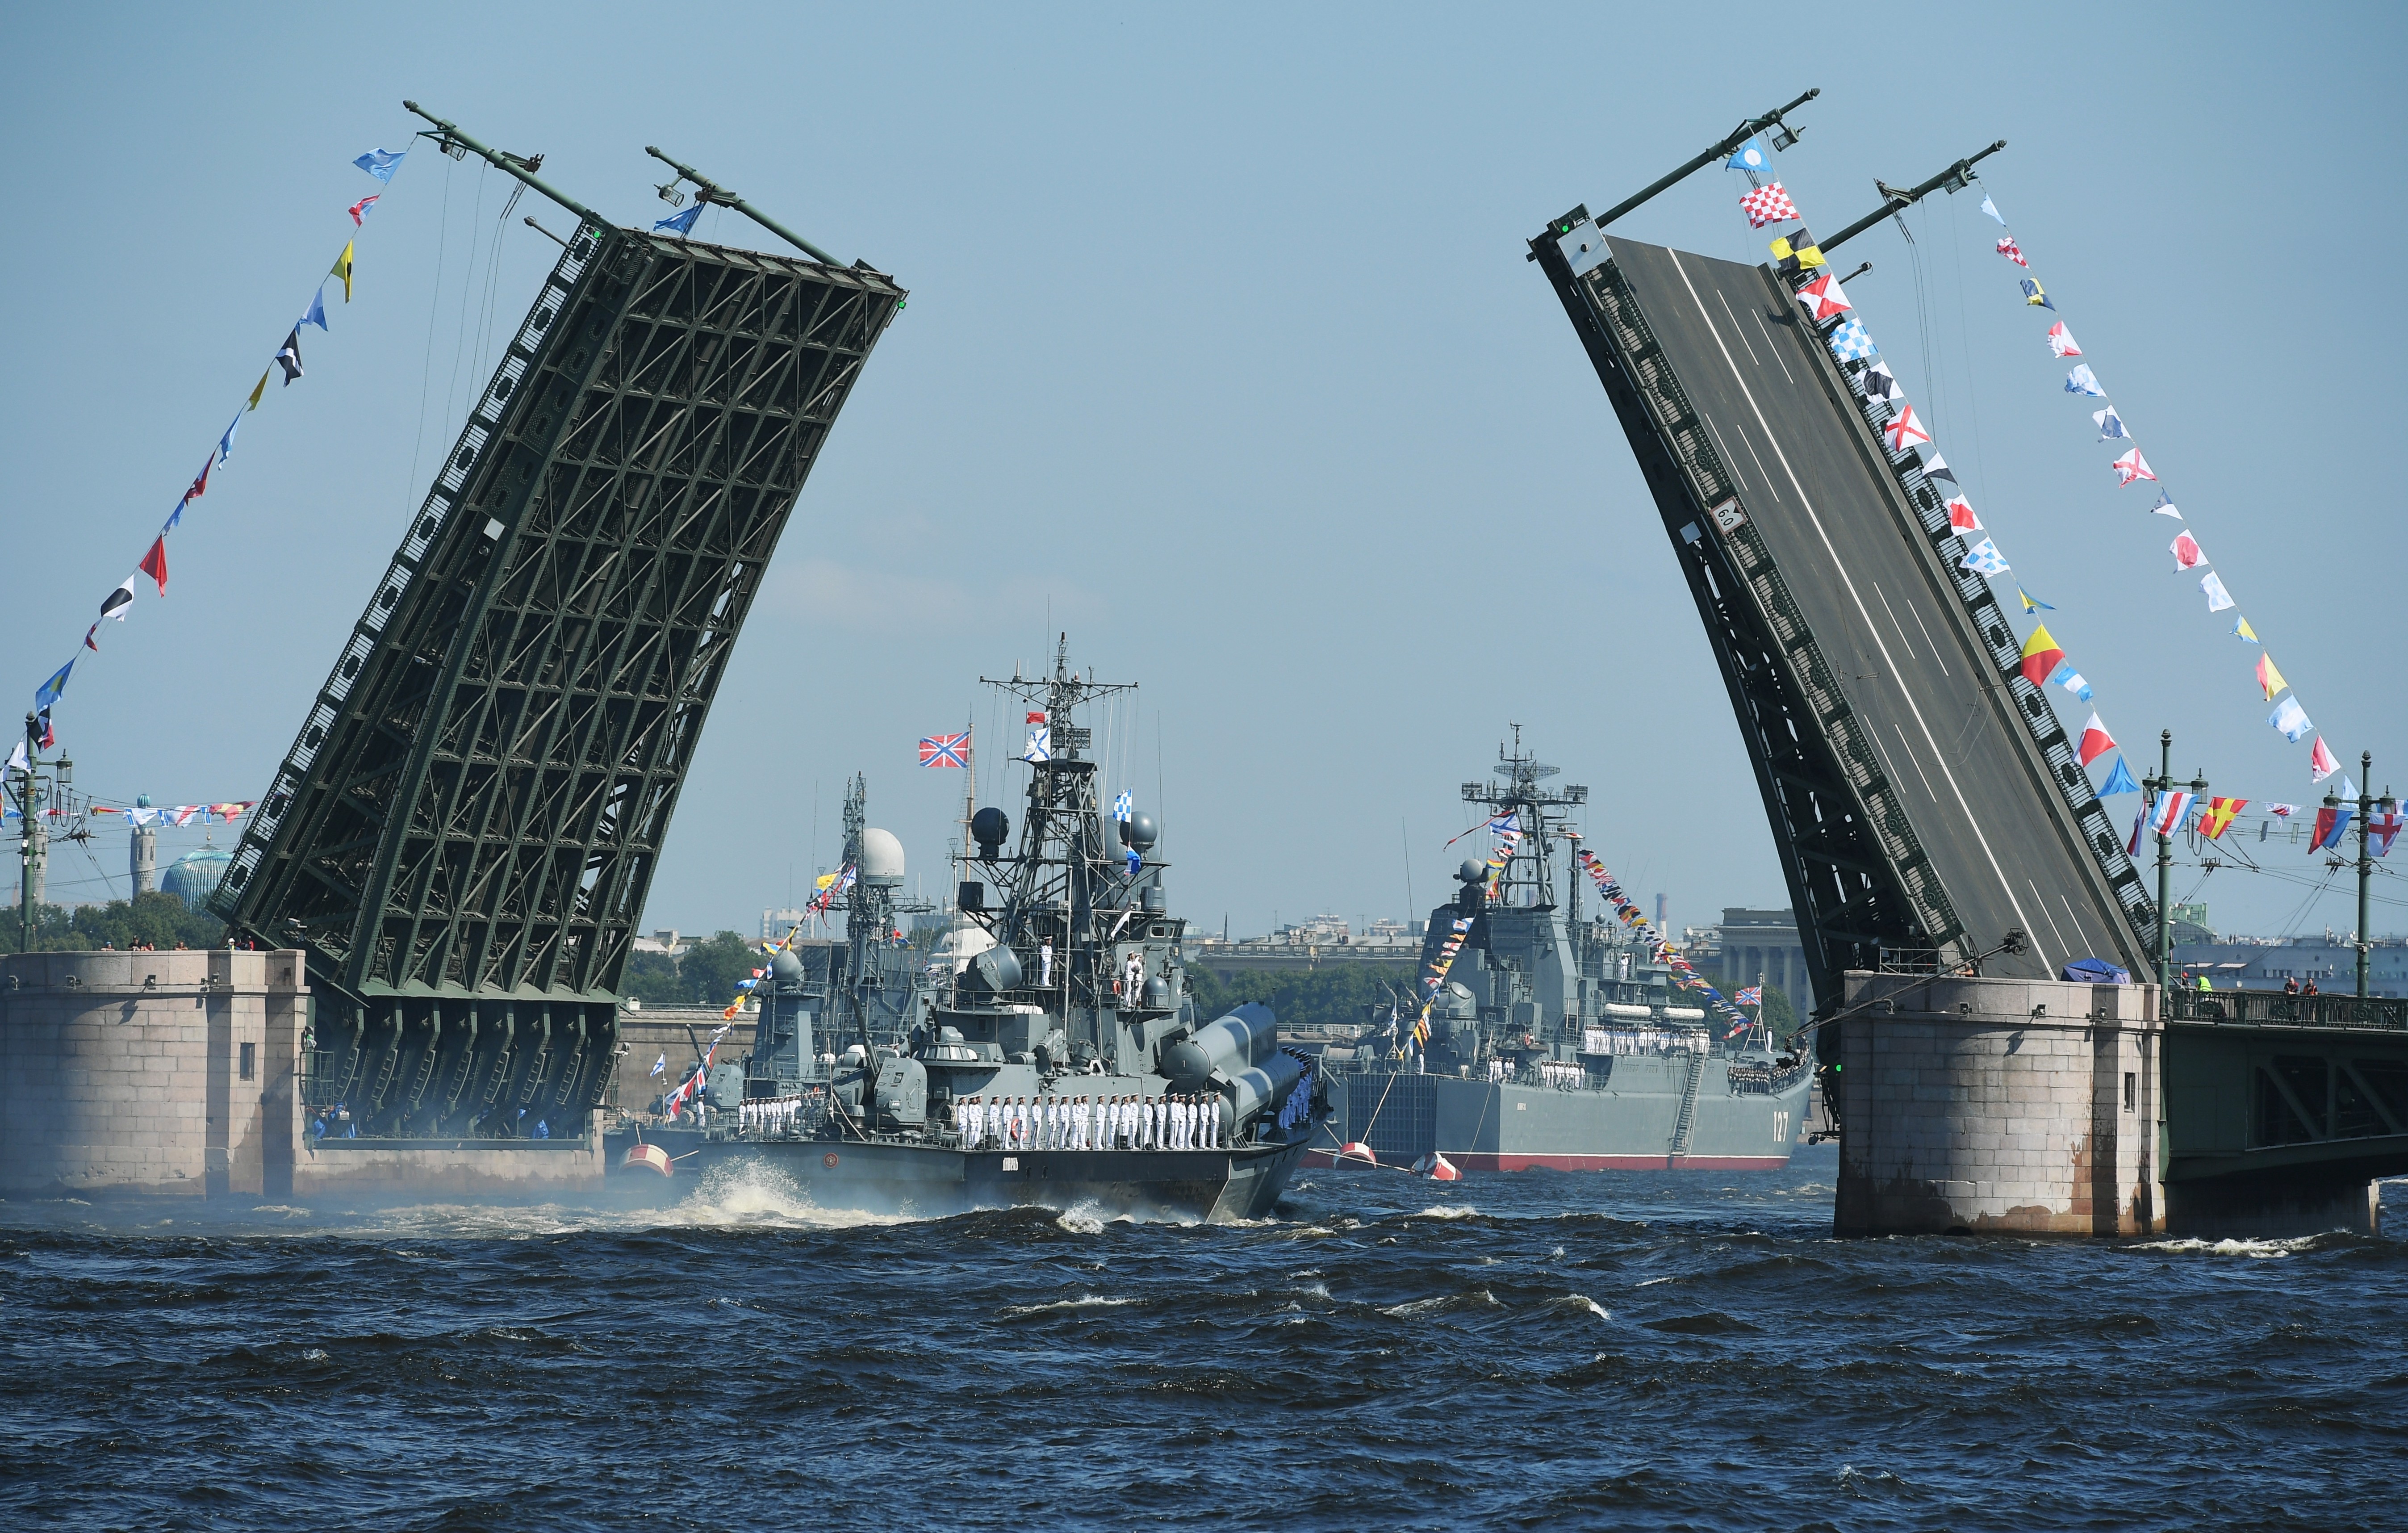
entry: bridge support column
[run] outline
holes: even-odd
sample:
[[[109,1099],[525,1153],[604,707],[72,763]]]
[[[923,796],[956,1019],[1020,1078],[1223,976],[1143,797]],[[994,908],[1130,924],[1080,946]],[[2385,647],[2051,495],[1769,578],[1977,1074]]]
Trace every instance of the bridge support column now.
[[[2156,987],[1854,972],[1848,973],[1841,1053],[1842,1153],[1833,1225],[1843,1235],[1981,1232],[2091,1236],[2145,1235],[2165,1229],[2165,1201],[2157,1162],[2160,1123],[2157,1060],[2162,1038]]]

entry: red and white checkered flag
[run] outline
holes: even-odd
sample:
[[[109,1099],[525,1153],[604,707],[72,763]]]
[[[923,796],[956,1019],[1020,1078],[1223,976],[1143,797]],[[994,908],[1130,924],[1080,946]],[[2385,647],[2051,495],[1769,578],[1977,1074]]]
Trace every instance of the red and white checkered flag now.
[[[2013,237],[2010,236],[2000,239],[1995,243],[1998,253],[2020,266],[2028,268],[2029,264]]]
[[[1781,182],[1775,181],[1742,197],[1742,206],[1753,227],[1761,228],[1770,223],[1797,221],[1800,215]]]

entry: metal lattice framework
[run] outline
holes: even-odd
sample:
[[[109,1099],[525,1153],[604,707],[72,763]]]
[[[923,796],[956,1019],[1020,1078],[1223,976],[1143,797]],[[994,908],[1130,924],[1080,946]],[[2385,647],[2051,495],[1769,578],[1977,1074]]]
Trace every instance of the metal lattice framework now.
[[[395,1048],[423,1012],[430,1074],[448,1001],[539,1000],[591,1007],[591,1035],[602,1034],[689,761],[765,566],[836,415],[905,294],[877,271],[692,243],[585,221],[566,247],[315,700],[215,899],[236,928],[309,952],[313,981],[354,1003],[361,1037],[369,1015],[392,1022]],[[428,1000],[408,1016],[383,998]]]

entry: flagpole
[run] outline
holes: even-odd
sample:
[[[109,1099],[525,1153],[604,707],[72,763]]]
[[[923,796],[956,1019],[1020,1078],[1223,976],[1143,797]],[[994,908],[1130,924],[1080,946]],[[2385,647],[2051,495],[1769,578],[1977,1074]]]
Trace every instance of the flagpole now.
[[[577,216],[580,220],[608,226],[608,222],[540,180],[532,172],[542,157],[524,158],[492,150],[466,136],[452,122],[435,117],[413,101],[404,100],[404,108],[435,124],[440,135],[419,135],[437,138],[440,147],[455,144],[473,152]]]
[[[1952,194],[1975,179],[1972,165],[2006,148],[2006,141],[2002,139],[1965,159],[1961,159],[1943,171],[1914,188],[1902,191],[1875,181],[1885,199],[1882,208],[1842,229],[1839,235],[1820,242],[1819,248],[1827,254],[1850,238],[1920,200],[1933,191],[1946,188]]]
[[[1600,229],[1629,212],[1715,159],[1728,157],[1757,132],[1769,125],[1779,129],[1787,138],[1776,143],[1776,149],[1795,140],[1797,134],[1783,122],[1784,115],[1819,96],[1819,88],[1810,89],[1793,101],[1760,117],[1746,120],[1734,132],[1670,173],[1597,217],[1595,222]]]
[[[832,255],[775,222],[744,200],[710,180],[695,170],[672,159],[655,147],[646,146],[646,153],[668,165],[682,178],[695,183],[698,201],[720,205],[738,212],[805,251],[824,265],[838,266],[844,265]]]

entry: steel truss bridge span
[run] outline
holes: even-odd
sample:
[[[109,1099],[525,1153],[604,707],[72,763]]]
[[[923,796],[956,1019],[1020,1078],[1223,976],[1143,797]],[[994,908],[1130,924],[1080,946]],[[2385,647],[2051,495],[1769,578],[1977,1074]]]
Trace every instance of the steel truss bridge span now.
[[[880,272],[657,236],[585,218],[565,247],[314,699],[212,903],[236,931],[307,951],[318,998],[310,1093],[349,1107],[370,1138],[581,1132],[615,1045],[616,993],[681,787],[732,648],[787,518],[838,413],[905,294]]]
[[[1891,455],[1877,430],[1888,407],[1867,401],[1775,272],[1604,236],[1578,208],[1529,243],[1575,326],[1623,425],[1692,591],[1742,728],[1789,884],[1817,995],[1842,995],[1842,972],[1899,963],[1948,967],[1981,955],[1989,974],[2052,979],[2069,959],[2100,955],[2145,975],[2152,905],[2047,699],[2020,672],[2020,646],[1983,578],[1960,567],[1943,504],[1912,451]],[[2011,930],[2024,934],[2023,953],[1995,953]]]

